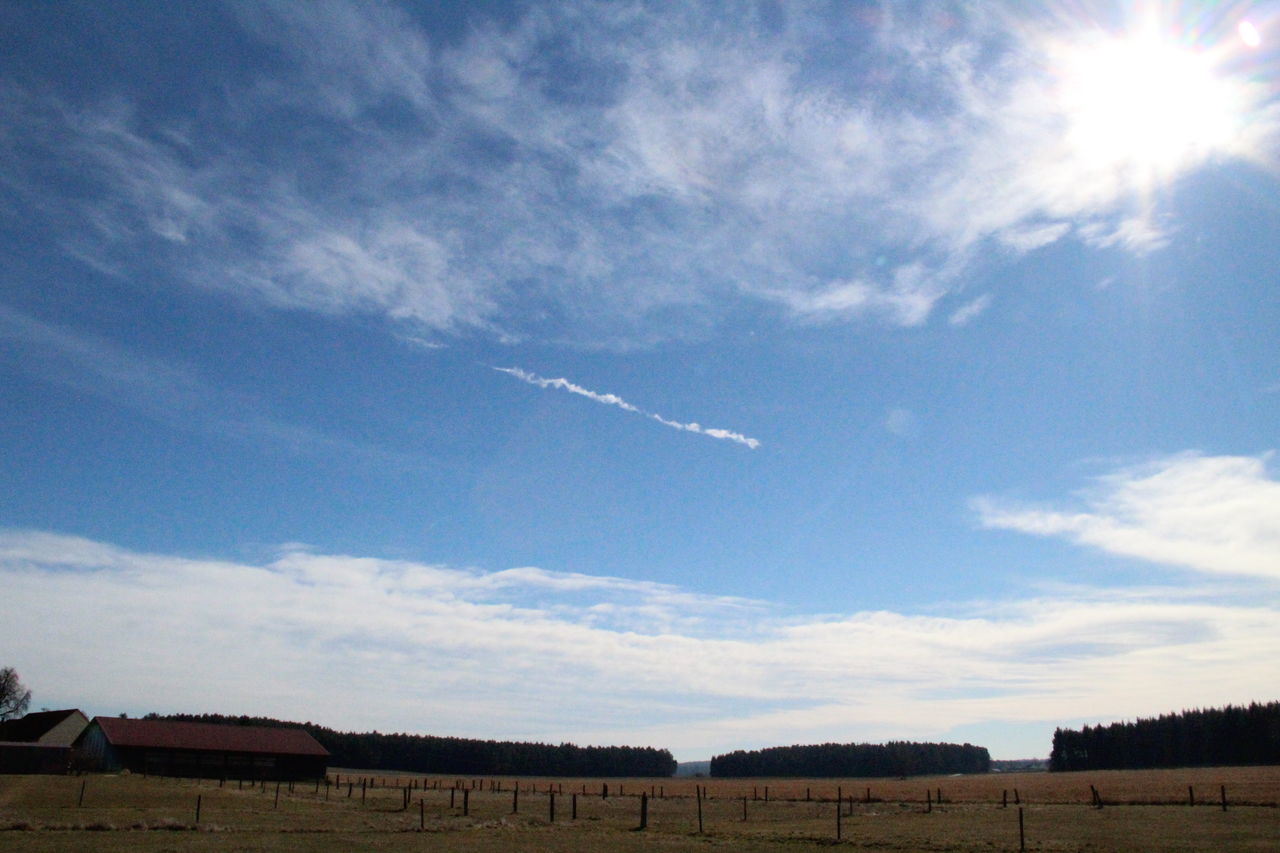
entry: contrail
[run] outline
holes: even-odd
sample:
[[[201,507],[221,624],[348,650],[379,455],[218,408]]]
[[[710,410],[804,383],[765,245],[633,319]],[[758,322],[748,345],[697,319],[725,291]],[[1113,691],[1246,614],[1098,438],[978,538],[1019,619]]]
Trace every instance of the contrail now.
[[[667,419],[658,414],[646,411],[611,393],[598,393],[577,385],[564,378],[544,378],[516,367],[508,368],[494,367],[493,369],[513,376],[525,382],[543,388],[559,388],[603,404],[616,406],[627,411],[652,419],[666,426],[679,430],[696,433],[719,439],[732,441],[743,445],[751,449],[757,449],[762,443],[758,440],[730,430],[715,428],[706,428],[695,422],[685,423]]]

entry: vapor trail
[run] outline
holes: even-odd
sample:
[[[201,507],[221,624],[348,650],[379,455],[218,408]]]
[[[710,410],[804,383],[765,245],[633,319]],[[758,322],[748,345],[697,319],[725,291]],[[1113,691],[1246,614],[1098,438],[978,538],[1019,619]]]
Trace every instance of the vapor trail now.
[[[701,434],[717,439],[733,441],[755,450],[761,445],[760,441],[737,432],[718,428],[706,428],[695,422],[686,423],[668,419],[658,414],[646,411],[626,401],[615,394],[595,392],[575,384],[564,378],[544,378],[516,367],[508,368],[494,367],[493,369],[513,376],[525,382],[541,388],[555,388],[571,392],[603,404],[616,406],[627,411],[652,419],[666,426],[679,430]]]

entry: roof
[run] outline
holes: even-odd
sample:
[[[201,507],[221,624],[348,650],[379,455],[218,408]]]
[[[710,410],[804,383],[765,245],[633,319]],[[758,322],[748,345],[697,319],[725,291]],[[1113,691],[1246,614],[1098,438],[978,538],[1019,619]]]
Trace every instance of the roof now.
[[[163,720],[98,717],[92,721],[101,728],[108,742],[117,747],[143,747],[224,752],[328,756],[329,752],[303,729],[185,722]]]
[[[31,713],[17,719],[0,722],[0,741],[34,743],[39,741],[42,737],[74,715],[85,716],[77,709],[65,709],[67,710],[46,711]]]

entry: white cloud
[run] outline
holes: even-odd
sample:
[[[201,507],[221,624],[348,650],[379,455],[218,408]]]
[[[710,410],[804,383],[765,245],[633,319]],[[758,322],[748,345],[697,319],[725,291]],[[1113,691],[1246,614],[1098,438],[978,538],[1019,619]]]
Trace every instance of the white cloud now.
[[[38,695],[100,713],[179,710],[270,714],[348,728],[584,742],[653,743],[690,758],[738,747],[829,740],[938,737],[950,727],[1000,720],[1044,724],[1044,754],[1054,724],[1079,717],[1122,716],[1257,698],[1280,648],[1276,609],[1255,597],[1169,596],[1155,590],[1081,590],[932,616],[877,611],[835,616],[783,617],[764,602],[696,594],[663,584],[524,568],[494,572],[291,550],[262,565],[132,552],[106,543],[44,532],[0,530],[0,642]],[[563,714],[566,697],[572,697],[574,714]]]
[[[1095,488],[1082,495],[1082,508],[1072,511],[1033,508],[988,498],[974,502],[984,526],[1046,536],[1059,536],[1115,554],[1217,574],[1280,578],[1280,484],[1266,469],[1271,454],[1262,457],[1208,456],[1182,453],[1100,478]]]
[[[1024,227],[1013,226],[998,235],[1000,241],[1020,253],[1025,253],[1041,247],[1058,241],[1070,231],[1070,225],[1066,223],[1053,223],[1051,224],[1029,224]]]
[[[236,7],[244,31],[279,51],[282,60],[247,85],[219,79],[234,107],[211,97],[198,115],[157,118],[127,98],[80,107],[9,83],[0,95],[2,125],[23,130],[0,136],[0,183],[17,190],[25,209],[53,220],[67,251],[102,270],[126,276],[153,264],[194,285],[316,311],[377,313],[430,332],[476,330],[501,337],[644,343],[710,327],[735,297],[772,303],[803,323],[871,319],[902,326],[922,325],[985,243],[1023,253],[1076,233],[1089,244],[1150,252],[1170,230],[1150,209],[1141,170],[1089,158],[1069,142],[1073,116],[1054,75],[1064,54],[1097,39],[1097,33],[1000,14],[955,17],[947,27],[882,10],[868,19],[817,19],[811,10],[793,9],[779,32],[760,27],[748,7],[714,12],[566,4],[535,9],[501,26],[475,18],[464,35],[438,47],[411,17],[392,7],[335,2]],[[1252,119],[1227,147],[1198,150],[1175,170],[1188,170],[1212,156],[1247,157],[1275,134],[1274,114],[1258,105],[1259,89],[1249,80],[1224,74],[1220,91]],[[242,129],[284,111],[298,120],[292,129],[275,122],[270,148]]]
[[[988,309],[993,300],[992,294],[984,294],[959,307],[950,315],[948,322],[953,326],[965,326]]]
[[[638,414],[675,429],[706,435],[713,438],[732,441],[754,450],[761,446],[761,441],[730,430],[704,427],[695,422],[685,423],[671,420],[647,411],[627,402],[615,394],[594,392],[577,385],[563,378],[543,378],[518,368],[495,368],[493,369],[513,376],[527,383],[543,388],[554,388],[567,391],[606,405],[616,406],[626,411]]]
[[[1079,230],[1082,237],[1089,245],[1101,248],[1122,247],[1136,254],[1144,254],[1165,247],[1169,242],[1170,236],[1165,229],[1160,228],[1147,217],[1135,216],[1118,222],[1106,223],[1091,222],[1082,226]]]

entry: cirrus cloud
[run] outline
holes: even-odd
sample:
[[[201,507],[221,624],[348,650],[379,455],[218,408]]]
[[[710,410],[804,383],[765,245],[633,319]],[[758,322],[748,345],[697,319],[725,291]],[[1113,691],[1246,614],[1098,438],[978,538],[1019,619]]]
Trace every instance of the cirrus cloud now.
[[[1111,553],[1216,574],[1256,576],[1280,580],[1280,483],[1267,471],[1271,453],[1260,457],[1210,456],[1188,453],[1152,461],[1099,478],[1095,486],[1082,494],[1082,507],[1074,510],[1041,509],[985,497],[973,502],[984,526],[1044,536],[1058,536]]]

